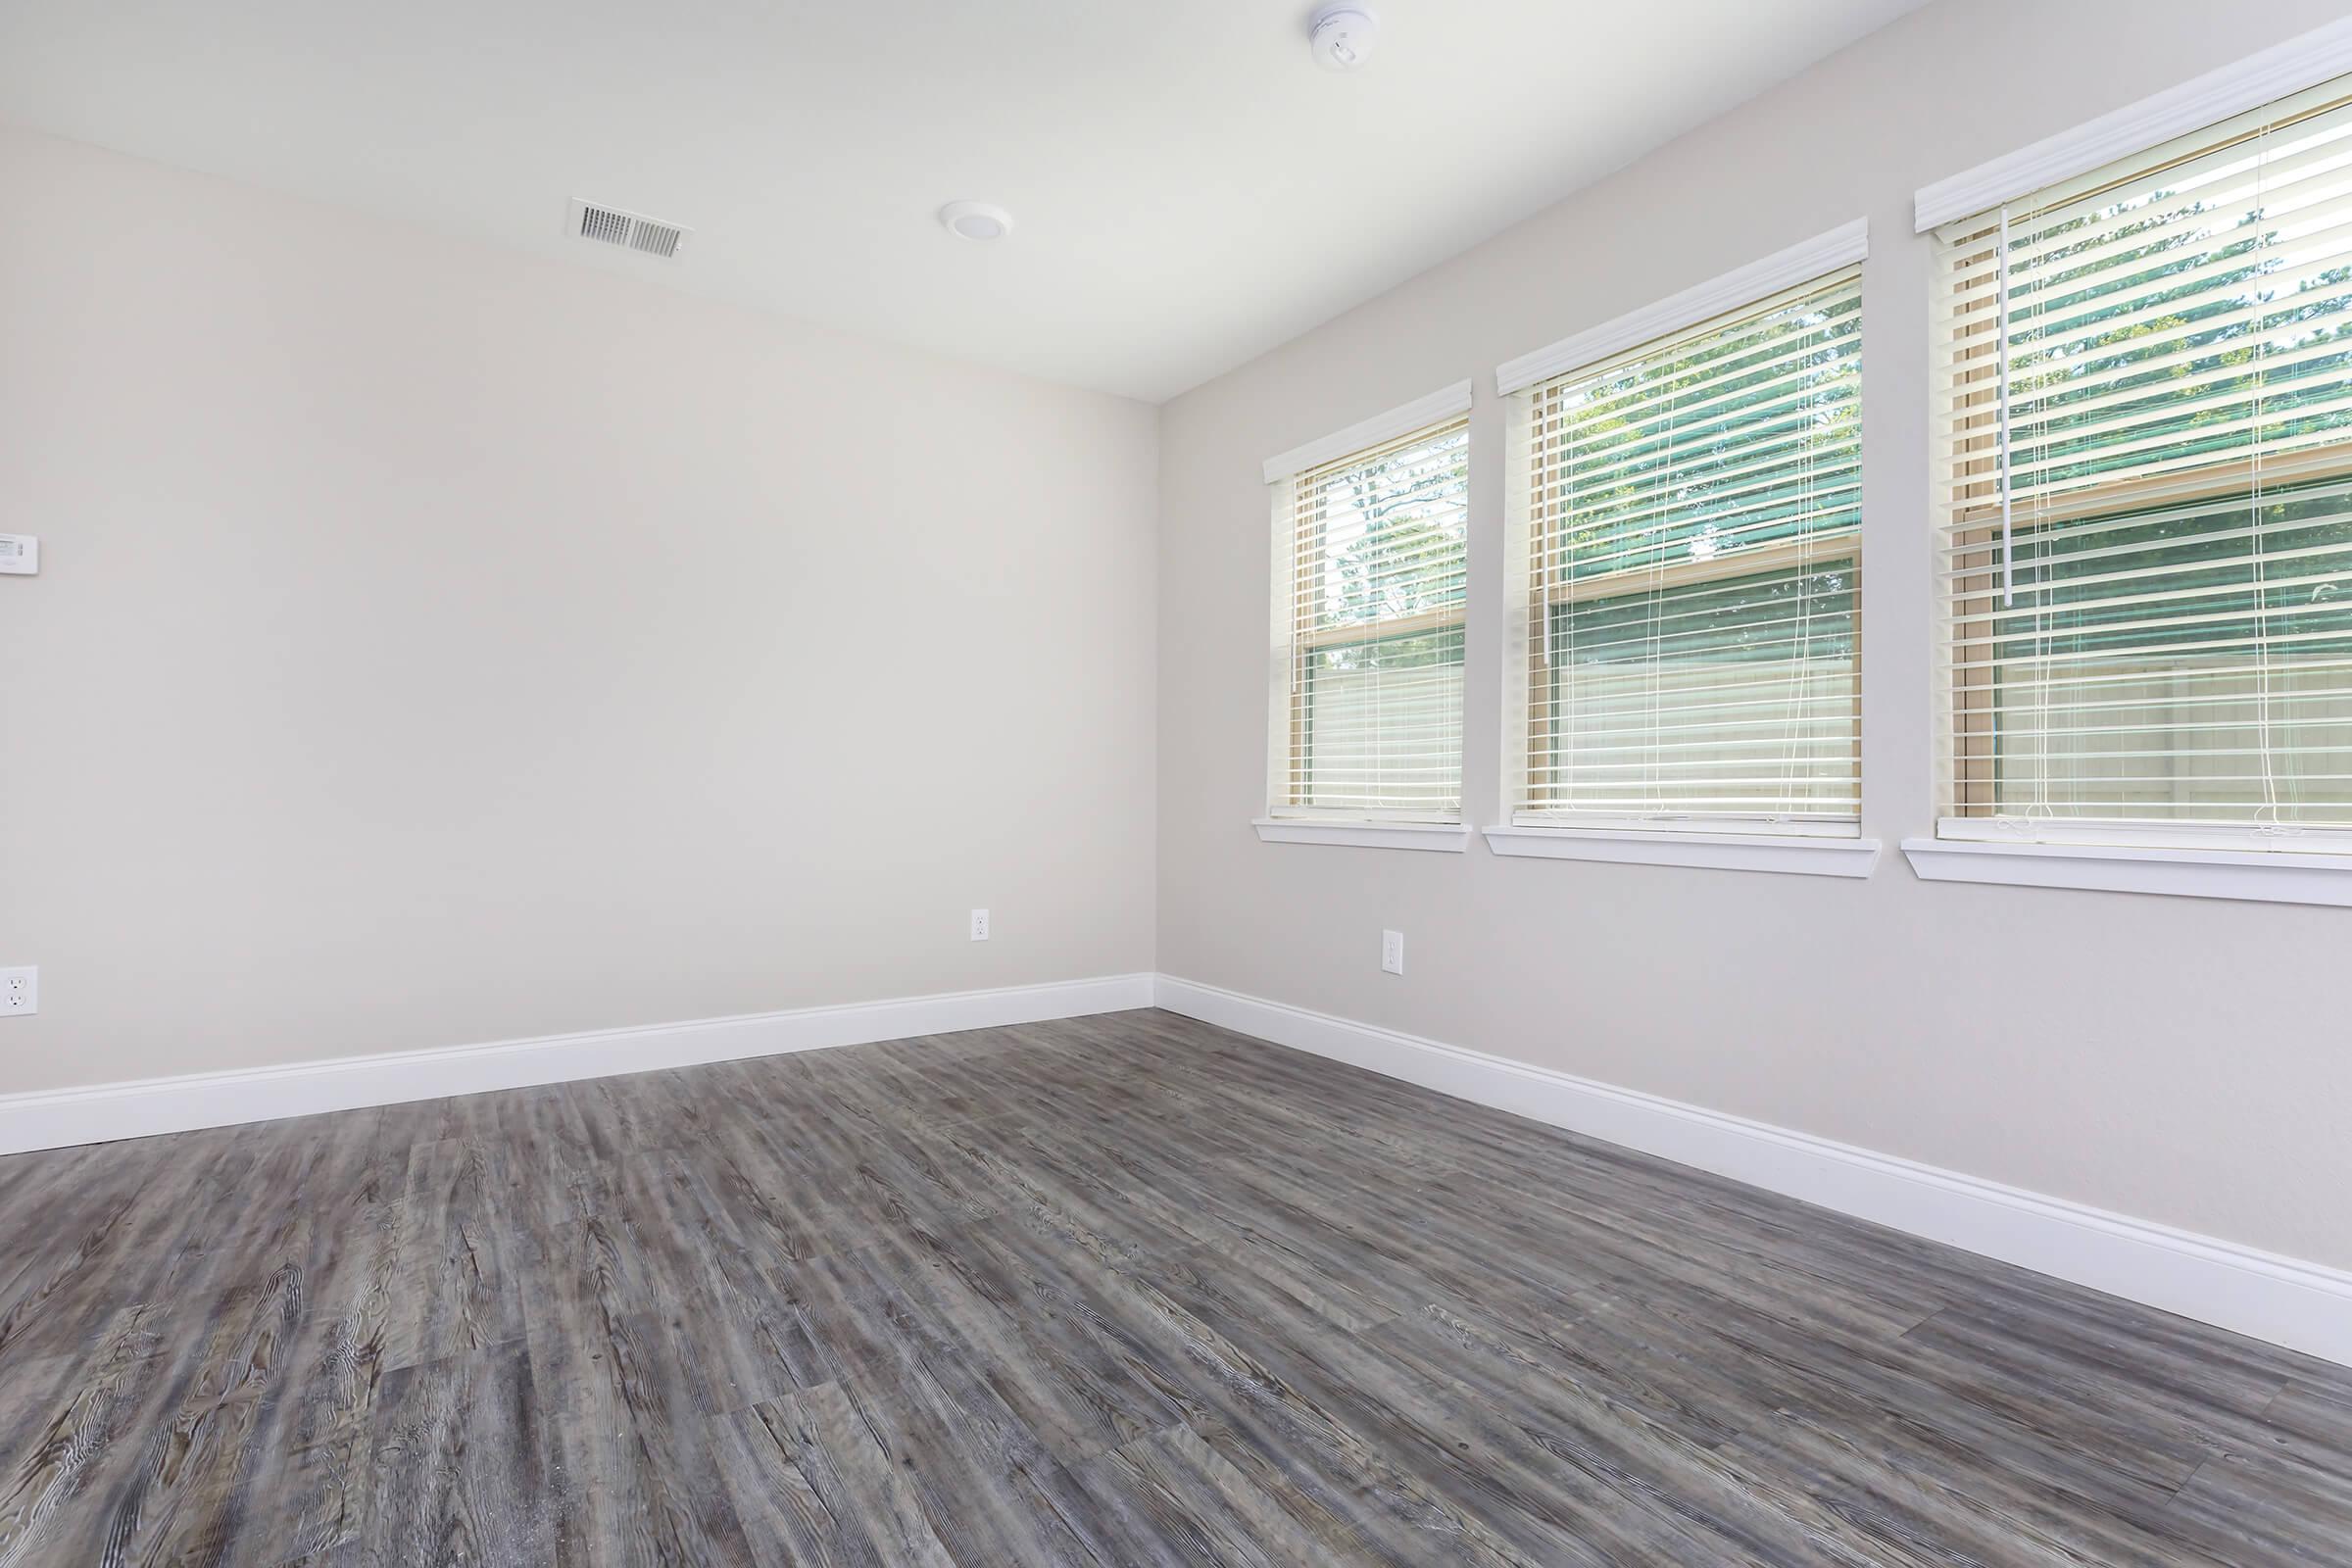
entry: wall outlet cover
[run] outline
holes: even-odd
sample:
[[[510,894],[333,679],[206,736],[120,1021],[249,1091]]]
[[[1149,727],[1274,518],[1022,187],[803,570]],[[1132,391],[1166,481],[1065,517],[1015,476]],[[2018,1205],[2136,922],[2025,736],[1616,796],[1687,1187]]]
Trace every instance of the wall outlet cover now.
[[[1387,929],[1383,934],[1381,967],[1385,972],[1400,975],[1404,972],[1403,940],[1401,933]]]
[[[0,968],[0,1017],[37,1013],[38,989],[37,984],[38,970],[33,966]]]

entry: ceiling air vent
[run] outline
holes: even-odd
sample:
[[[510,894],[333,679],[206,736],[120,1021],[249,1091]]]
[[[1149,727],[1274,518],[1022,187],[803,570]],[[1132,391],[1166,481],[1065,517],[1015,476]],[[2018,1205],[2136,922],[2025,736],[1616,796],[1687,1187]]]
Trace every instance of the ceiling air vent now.
[[[593,242],[614,246],[664,259],[676,259],[691,229],[641,215],[574,199],[569,208],[569,232],[576,237]]]

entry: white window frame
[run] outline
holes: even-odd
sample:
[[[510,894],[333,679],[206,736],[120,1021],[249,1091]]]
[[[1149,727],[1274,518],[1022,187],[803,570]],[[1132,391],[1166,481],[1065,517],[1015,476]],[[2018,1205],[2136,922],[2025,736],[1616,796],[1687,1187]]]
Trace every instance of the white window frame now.
[[[1875,869],[1883,844],[1862,833],[1859,808],[1855,822],[1776,823],[1750,831],[1719,818],[1697,819],[1686,830],[1657,817],[1585,817],[1572,825],[1512,819],[1482,830],[1491,854],[1508,858],[1568,859],[1865,878]],[[1496,394],[1520,409],[1514,394],[1864,262],[1868,253],[1868,220],[1857,220],[1498,366],[1494,372]],[[1528,651],[1540,633],[1515,588],[1528,565],[1528,477],[1516,462],[1510,465],[1506,494],[1506,573],[1513,586],[1505,648],[1502,739],[1503,808],[1519,797],[1525,766]],[[1523,432],[1514,430],[1513,451],[1519,450]]]
[[[1921,879],[2352,906],[2352,855],[2333,849],[2308,854],[2293,847],[2340,841],[2344,835],[2162,823],[2160,835],[2145,823],[2071,822],[2064,840],[2029,838],[2023,825],[2007,819],[1938,817],[1936,836],[1905,838],[1900,848]],[[2323,26],[1920,189],[1914,199],[1915,230],[1921,233],[2023,198],[2352,73],[2352,18]]]
[[[1260,842],[1451,853],[1465,851],[1470,831],[1460,818],[1433,819],[1419,816],[1285,809],[1278,806],[1288,780],[1290,696],[1286,671],[1278,669],[1271,675],[1264,777],[1267,813],[1251,821]],[[1265,460],[1264,482],[1276,487],[1300,474],[1433,425],[1468,415],[1473,408],[1473,383],[1467,378]],[[1270,585],[1268,614],[1270,624],[1287,610],[1273,601]],[[1281,534],[1288,521],[1275,524],[1277,550],[1288,546]]]

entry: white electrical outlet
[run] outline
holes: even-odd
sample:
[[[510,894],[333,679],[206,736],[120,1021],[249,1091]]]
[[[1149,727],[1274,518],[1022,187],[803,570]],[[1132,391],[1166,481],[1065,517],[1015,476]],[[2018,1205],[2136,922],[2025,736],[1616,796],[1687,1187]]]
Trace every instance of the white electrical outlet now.
[[[1383,933],[1381,967],[1385,972],[1400,975],[1404,972],[1403,938],[1400,932],[1386,929]]]
[[[37,1013],[37,966],[0,968],[0,1016]]]
[[[976,908],[970,911],[969,932],[971,942],[983,942],[990,939],[990,914],[986,908]]]
[[[38,538],[29,535],[0,534],[0,574],[36,574],[38,570]]]

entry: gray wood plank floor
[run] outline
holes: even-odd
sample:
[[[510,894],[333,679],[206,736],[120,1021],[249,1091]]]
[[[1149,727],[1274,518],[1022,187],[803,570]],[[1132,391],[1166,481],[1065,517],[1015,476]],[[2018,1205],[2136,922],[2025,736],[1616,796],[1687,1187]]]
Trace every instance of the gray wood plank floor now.
[[[23,1155],[0,1160],[0,1564],[511,1564],[1333,1565],[2352,1563],[2352,1372],[1162,1012],[1132,1012]]]

